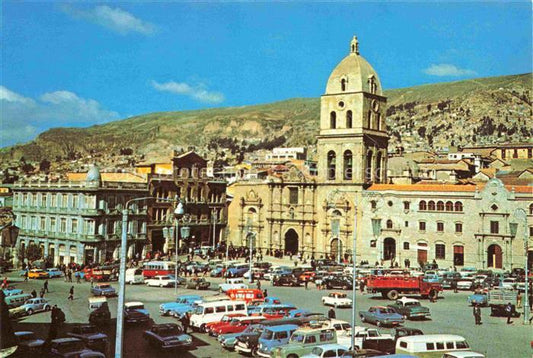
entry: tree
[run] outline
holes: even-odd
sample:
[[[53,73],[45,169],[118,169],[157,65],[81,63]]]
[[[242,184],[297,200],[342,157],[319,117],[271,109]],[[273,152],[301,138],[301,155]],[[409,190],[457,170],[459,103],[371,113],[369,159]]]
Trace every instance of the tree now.
[[[39,165],[39,171],[42,172],[48,173],[50,169],[51,163],[46,158],[42,160],[41,161]]]
[[[25,249],[23,253],[24,257],[28,259],[31,262],[39,259],[42,258],[42,251],[40,247],[34,244],[29,244]]]
[[[32,164],[24,162],[21,167],[21,169],[24,173],[28,174],[34,171],[35,169],[35,168]]]
[[[418,128],[418,133],[420,137],[424,138],[426,133],[426,127],[424,126],[422,126]]]

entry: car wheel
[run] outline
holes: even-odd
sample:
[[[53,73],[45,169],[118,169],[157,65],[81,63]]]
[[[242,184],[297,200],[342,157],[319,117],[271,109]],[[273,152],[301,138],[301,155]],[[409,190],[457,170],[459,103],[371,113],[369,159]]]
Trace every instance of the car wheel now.
[[[408,318],[408,316],[406,315],[404,315],[401,317],[405,320],[409,319]]]
[[[164,285],[162,283],[159,285],[161,289],[162,287],[163,289]]]
[[[298,358],[298,355],[294,354],[290,354],[287,358]]]
[[[364,316],[362,314],[360,317],[361,322],[366,322],[366,320]]]
[[[200,327],[200,332],[202,333],[206,333],[207,331],[205,323],[204,325],[203,323]]]
[[[45,311],[48,311],[52,308],[50,306],[46,305],[44,308]]]
[[[220,286],[219,291],[221,293],[223,293],[223,290]]]
[[[323,305],[326,305],[326,301],[324,300],[322,300]]]
[[[28,315],[32,315],[33,314],[33,310],[32,309],[28,309],[27,311]]]
[[[398,297],[399,296],[398,291],[394,290],[392,290],[387,293],[387,297],[391,300],[396,300]]]
[[[379,321],[376,321],[376,325],[379,327],[383,326],[382,325],[381,321],[377,320]]]

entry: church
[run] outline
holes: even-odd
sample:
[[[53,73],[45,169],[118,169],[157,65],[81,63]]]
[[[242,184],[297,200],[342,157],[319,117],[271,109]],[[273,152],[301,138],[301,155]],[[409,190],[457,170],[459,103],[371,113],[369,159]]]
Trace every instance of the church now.
[[[523,267],[526,248],[531,265],[533,258],[533,226],[533,191],[531,186],[506,187],[497,179],[478,185],[413,184],[409,185],[389,184],[387,178],[387,150],[389,138],[385,121],[386,102],[378,75],[369,63],[361,56],[358,39],[354,36],[349,45],[348,54],[332,71],[327,82],[325,93],[321,96],[320,127],[317,143],[318,175],[311,176],[294,168],[280,176],[271,176],[263,180],[238,182],[228,187],[228,193],[234,197],[228,209],[227,239],[235,246],[253,245],[264,253],[276,250],[317,258],[328,256],[340,260],[352,259],[354,239],[356,244],[356,261],[378,262],[403,265],[407,262],[414,264],[435,260],[441,267],[464,266],[503,268]]]

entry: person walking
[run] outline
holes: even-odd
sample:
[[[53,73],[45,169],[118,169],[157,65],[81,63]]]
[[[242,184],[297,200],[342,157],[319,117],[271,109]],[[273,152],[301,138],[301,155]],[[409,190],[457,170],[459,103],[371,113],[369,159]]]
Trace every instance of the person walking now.
[[[36,298],[37,297],[37,293],[35,289],[34,288],[31,292],[31,294],[32,298]]]
[[[77,284],[80,284],[81,282],[81,272],[77,271],[76,271],[75,275]]]
[[[266,287],[263,291],[263,294],[265,298],[267,297],[268,293]]]
[[[90,279],[91,288],[95,287],[94,286],[94,278],[92,275]]]
[[[480,308],[478,304],[475,304],[473,307],[473,313],[475,320],[475,324],[477,325],[481,325],[481,312]]]
[[[24,273],[24,280],[25,282],[28,281],[28,271],[27,269]]]
[[[336,314],[334,309],[332,308],[331,307],[328,311],[328,319],[336,319]]]
[[[363,295],[364,292],[365,286],[365,281],[363,278],[360,282],[359,289],[360,287],[360,291]]]
[[[307,277],[304,281],[305,290],[309,289],[308,288],[308,281]]]
[[[40,291],[40,298],[44,298],[45,294],[45,290],[43,287]]]
[[[190,322],[189,313],[187,312],[181,317],[180,321],[182,326],[183,332],[185,335],[187,332],[187,330],[190,324]]]
[[[261,290],[261,283],[258,277],[257,280],[257,289],[260,290]]]
[[[516,297],[517,302],[516,306],[517,308],[521,308],[522,306],[522,295],[520,290],[519,289]]]
[[[50,292],[48,286],[49,285],[48,280],[45,280],[44,284],[43,285],[43,289],[48,293]]]
[[[458,293],[457,284],[457,280],[453,279],[452,279],[451,283],[451,287],[454,291],[454,293]]]
[[[69,293],[68,300],[73,300],[74,298],[74,286],[71,286],[70,291],[69,289]]]
[[[507,318],[507,324],[512,324],[511,318],[512,316],[512,306],[511,302],[507,302],[509,303],[505,306],[505,310]]]

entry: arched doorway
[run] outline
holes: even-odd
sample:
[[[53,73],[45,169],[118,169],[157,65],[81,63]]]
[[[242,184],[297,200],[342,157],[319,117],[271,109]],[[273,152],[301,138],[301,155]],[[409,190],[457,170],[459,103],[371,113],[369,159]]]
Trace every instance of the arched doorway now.
[[[396,252],[396,243],[395,239],[391,238],[385,238],[384,241],[383,259],[386,260],[390,260],[394,258],[395,258]]]
[[[285,237],[285,251],[288,253],[297,254],[298,252],[298,235],[294,229],[290,229],[286,232]]]
[[[330,246],[330,250],[331,258],[340,262],[342,259],[343,251],[342,242],[339,238],[335,238],[331,240]]]
[[[493,244],[488,247],[487,252],[487,264],[488,268],[502,268],[502,250],[500,246],[496,244]]]
[[[153,230],[152,233],[152,238],[151,242],[153,251],[163,251],[165,242],[165,239],[163,235],[163,231],[161,230]]]

